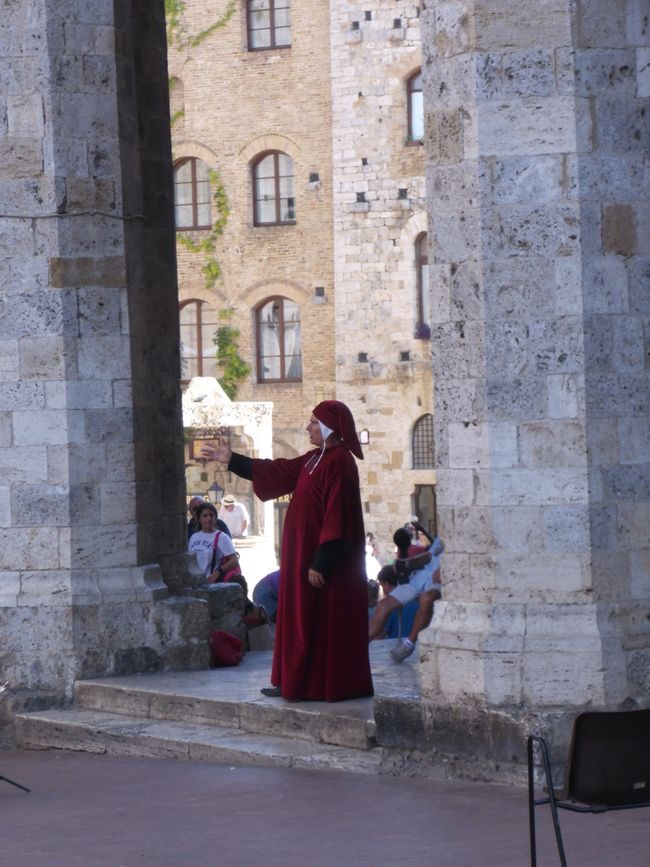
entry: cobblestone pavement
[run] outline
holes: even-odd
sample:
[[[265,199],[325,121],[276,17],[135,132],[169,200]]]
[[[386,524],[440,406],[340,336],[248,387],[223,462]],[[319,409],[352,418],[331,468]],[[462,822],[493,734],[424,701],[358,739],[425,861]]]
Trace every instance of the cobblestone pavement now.
[[[0,780],[0,864],[4,867],[171,867],[198,865],[213,867],[435,867],[525,867],[528,861],[526,792],[522,789],[468,782],[379,777],[273,768],[246,768],[162,759],[136,759],[77,753],[22,751],[0,754],[0,773],[33,789],[29,795]],[[596,816],[562,816],[570,867],[647,867],[650,859],[650,821],[646,810]],[[541,822],[541,867],[557,864],[549,821]]]

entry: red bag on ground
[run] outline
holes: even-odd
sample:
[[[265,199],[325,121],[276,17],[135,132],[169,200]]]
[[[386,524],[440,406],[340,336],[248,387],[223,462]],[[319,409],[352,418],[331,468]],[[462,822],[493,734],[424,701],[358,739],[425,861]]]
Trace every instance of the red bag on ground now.
[[[213,663],[217,667],[235,666],[239,664],[243,658],[244,652],[243,642],[236,636],[222,630],[215,630],[210,633],[209,638],[212,654]]]

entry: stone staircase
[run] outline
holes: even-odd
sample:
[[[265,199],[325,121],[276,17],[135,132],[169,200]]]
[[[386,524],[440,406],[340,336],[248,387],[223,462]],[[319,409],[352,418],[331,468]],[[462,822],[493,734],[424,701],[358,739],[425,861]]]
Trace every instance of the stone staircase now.
[[[291,703],[262,696],[258,688],[268,683],[271,653],[249,653],[239,667],[188,672],[173,672],[77,681],[72,708],[16,714],[16,746],[25,749],[65,749],[125,756],[163,757],[244,765],[295,767],[377,774],[382,772],[382,750],[376,743],[372,698],[331,704],[317,702]],[[376,693],[414,695],[417,679],[414,665],[395,666],[384,661],[387,645],[381,641],[381,654],[373,647],[373,671]]]

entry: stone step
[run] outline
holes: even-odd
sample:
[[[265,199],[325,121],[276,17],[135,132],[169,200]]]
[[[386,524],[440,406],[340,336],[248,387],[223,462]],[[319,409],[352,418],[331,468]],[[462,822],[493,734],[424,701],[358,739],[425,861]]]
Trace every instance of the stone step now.
[[[155,719],[112,712],[73,708],[69,710],[55,710],[19,714],[15,716],[17,746],[26,749],[61,749],[121,756],[160,757],[224,763],[243,766],[288,767],[372,774],[381,773],[381,749],[362,750],[268,734],[259,734],[227,726]]]
[[[144,718],[234,729],[362,750],[369,750],[375,746],[375,725],[372,716],[372,699],[342,703],[339,707],[319,702],[294,704],[261,696],[256,687],[252,695],[249,690],[219,688],[212,672],[204,672],[204,676],[182,677],[175,673],[80,681],[75,685],[74,702],[76,708],[109,712]]]

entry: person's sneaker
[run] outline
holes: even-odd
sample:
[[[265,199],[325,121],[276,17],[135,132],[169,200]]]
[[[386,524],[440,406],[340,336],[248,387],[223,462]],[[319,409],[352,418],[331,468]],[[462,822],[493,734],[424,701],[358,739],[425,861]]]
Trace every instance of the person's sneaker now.
[[[394,662],[399,663],[403,661],[413,653],[415,649],[415,645],[405,639],[401,639],[390,651],[390,656]]]

